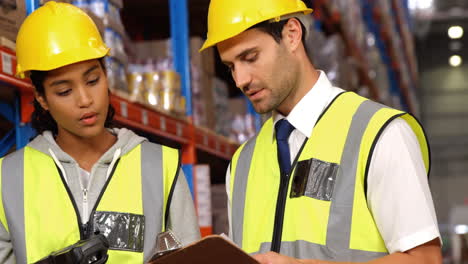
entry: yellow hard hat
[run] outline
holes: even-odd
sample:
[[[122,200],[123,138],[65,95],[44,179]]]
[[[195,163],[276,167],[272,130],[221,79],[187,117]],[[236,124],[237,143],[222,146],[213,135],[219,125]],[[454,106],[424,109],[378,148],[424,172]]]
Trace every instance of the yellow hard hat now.
[[[255,25],[261,22],[269,20],[280,21],[282,16],[298,13],[309,14],[313,10],[309,8],[300,0],[211,0],[208,13],[208,28],[207,39],[199,52],[218,43],[235,36]]]
[[[17,76],[24,78],[26,72],[33,70],[47,71],[78,62],[93,59],[104,57],[109,53],[109,48],[105,45],[95,24],[89,16],[79,8],[70,4],[50,1],[29,15],[20,27],[16,42],[17,68]]]

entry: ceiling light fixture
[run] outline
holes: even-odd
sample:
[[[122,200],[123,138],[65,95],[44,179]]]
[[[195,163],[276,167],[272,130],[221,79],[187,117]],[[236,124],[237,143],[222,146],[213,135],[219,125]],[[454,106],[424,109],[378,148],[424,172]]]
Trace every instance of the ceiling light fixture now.
[[[449,60],[449,62],[450,66],[455,67],[456,67],[460,66],[462,62],[462,58],[458,55],[452,55]]]
[[[448,30],[448,36],[452,39],[458,39],[462,37],[464,32],[463,33],[463,28],[460,26],[451,26]]]

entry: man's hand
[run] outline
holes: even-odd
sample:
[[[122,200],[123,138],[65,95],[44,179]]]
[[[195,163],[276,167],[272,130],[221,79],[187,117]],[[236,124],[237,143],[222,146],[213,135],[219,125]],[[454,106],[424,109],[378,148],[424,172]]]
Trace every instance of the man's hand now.
[[[439,238],[437,238],[424,244],[409,250],[403,253],[397,252],[378,259],[373,260],[365,263],[372,264],[396,264],[394,263],[403,264],[442,264],[442,260],[441,247]],[[278,254],[274,252],[270,252],[263,254],[259,254],[252,256],[261,264],[351,264],[351,262],[341,262],[326,261],[313,259],[297,259]],[[364,264],[361,262],[352,262],[355,264]]]
[[[261,264],[305,264],[299,260],[289,257],[273,252],[269,252],[267,253],[254,255],[253,258],[254,258]],[[317,262],[311,262],[314,261],[309,259],[307,263],[314,264]]]

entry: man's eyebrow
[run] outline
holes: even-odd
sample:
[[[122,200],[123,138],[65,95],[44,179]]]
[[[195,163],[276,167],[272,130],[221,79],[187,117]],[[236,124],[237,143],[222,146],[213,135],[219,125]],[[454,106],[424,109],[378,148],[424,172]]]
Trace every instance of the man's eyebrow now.
[[[234,57],[237,59],[239,59],[246,56],[248,54],[252,52],[256,51],[257,48],[255,47],[251,47],[253,48],[249,48],[245,50],[244,50]],[[222,63],[229,66],[230,65],[232,65],[232,62],[228,61],[226,61],[222,60]]]
[[[248,54],[255,51],[258,48],[254,47],[252,48],[250,48],[243,51],[234,58],[238,59],[244,57]]]

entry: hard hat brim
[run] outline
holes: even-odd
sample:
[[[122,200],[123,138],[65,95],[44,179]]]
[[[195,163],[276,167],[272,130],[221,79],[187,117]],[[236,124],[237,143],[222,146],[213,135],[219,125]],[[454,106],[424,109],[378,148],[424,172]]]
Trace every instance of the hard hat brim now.
[[[233,32],[226,34],[221,38],[213,39],[207,39],[202,46],[197,52],[201,52],[206,49],[226,40],[236,36],[251,27],[262,22],[274,19],[275,21],[279,21],[282,20],[281,17],[291,17],[292,14],[297,13],[301,13],[304,15],[311,14],[314,10],[310,8],[305,8],[305,9],[291,13],[280,15],[282,16],[266,16],[263,21],[257,22],[253,21],[253,22],[244,26],[244,29],[238,32]]]

